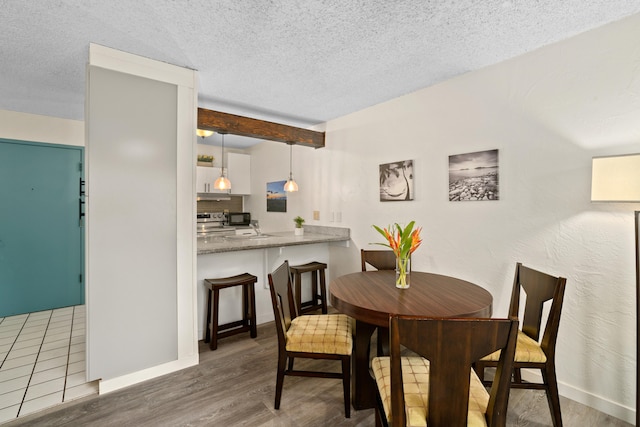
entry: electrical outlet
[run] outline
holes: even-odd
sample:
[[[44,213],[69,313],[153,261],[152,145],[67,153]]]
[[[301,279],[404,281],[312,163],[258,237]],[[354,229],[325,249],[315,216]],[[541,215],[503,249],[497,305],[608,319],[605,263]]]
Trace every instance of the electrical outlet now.
[[[313,211],[313,219],[315,220],[319,220],[320,218],[320,212],[316,210],[317,211]]]

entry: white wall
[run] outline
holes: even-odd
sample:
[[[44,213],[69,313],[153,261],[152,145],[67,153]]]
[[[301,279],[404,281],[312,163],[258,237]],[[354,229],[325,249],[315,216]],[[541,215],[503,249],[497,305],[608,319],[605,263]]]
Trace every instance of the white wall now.
[[[0,110],[0,138],[28,141],[46,143],[51,143],[78,146],[85,146],[84,122],[80,121],[16,112],[5,110]]]
[[[100,393],[107,392],[193,365],[198,363],[195,272],[195,172],[194,168],[196,115],[196,75],[194,71],[92,44],[89,50],[87,105],[87,308],[87,373],[90,380],[101,378]],[[153,204],[160,210],[150,218],[147,211]]]
[[[359,249],[381,240],[371,226],[415,220],[424,228],[424,244],[413,256],[413,268],[456,276],[477,283],[494,294],[494,316],[506,315],[516,261],[568,279],[558,347],[557,366],[561,394],[633,423],[635,403],[635,282],[633,209],[640,209],[639,204],[590,204],[591,160],[592,156],[640,152],[640,54],[640,14],[528,54],[326,123],[326,148],[317,150],[300,147],[294,148],[294,174],[301,191],[290,196],[287,214],[267,213],[263,195],[250,196],[250,209],[265,230],[290,228],[292,218],[300,213],[311,224],[350,226],[353,247],[333,249],[332,275],[359,270]],[[448,202],[448,155],[499,148],[500,164],[500,202]],[[378,202],[378,164],[408,159],[414,159],[415,200],[410,202]],[[282,144],[267,142],[252,148],[252,188],[263,189],[267,181],[286,179],[288,171],[288,148]],[[341,212],[342,223],[331,222],[332,212]],[[312,210],[320,210],[321,221],[312,221]]]
[[[295,225],[292,219],[299,215],[306,219],[307,223],[311,223],[312,215],[312,209],[307,204],[307,191],[288,193],[287,198],[287,213],[266,211],[266,182],[287,181],[289,174],[289,146],[283,143],[273,142],[265,142],[252,147],[248,151],[252,158],[251,165],[251,181],[252,195],[245,198],[245,209],[252,213],[252,219],[258,219],[262,230],[273,231],[292,231]],[[303,177],[303,171],[314,162],[315,158],[310,160],[302,156],[311,154],[315,149],[310,148],[293,146],[293,177],[302,187]]]

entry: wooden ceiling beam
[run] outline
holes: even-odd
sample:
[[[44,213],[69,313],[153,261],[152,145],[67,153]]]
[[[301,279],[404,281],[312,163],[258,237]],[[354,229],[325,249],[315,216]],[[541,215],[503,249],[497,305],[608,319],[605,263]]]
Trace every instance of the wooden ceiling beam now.
[[[233,134],[248,137],[256,138],[317,148],[323,148],[325,145],[325,133],[281,124],[245,117],[202,108],[198,108],[198,128],[223,133]]]

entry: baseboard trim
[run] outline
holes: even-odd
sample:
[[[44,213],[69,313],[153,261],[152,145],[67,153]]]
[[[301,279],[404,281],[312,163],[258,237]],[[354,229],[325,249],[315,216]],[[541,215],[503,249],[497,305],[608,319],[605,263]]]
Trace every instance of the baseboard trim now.
[[[199,357],[196,353],[195,355],[146,369],[111,379],[99,381],[99,394],[102,395],[151,379],[177,371],[199,364]]]
[[[614,417],[635,425],[636,417],[634,408],[628,407],[589,392],[559,381],[558,386],[560,395],[567,398],[600,411]],[[539,372],[534,370],[528,370],[522,369],[522,379],[531,382],[542,382],[542,378]]]

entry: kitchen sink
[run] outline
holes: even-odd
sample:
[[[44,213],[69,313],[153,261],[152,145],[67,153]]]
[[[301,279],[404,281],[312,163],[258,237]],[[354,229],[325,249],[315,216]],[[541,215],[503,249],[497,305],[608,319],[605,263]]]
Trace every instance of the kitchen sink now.
[[[238,235],[226,236],[227,239],[240,240],[259,240],[268,238],[273,236],[266,234],[261,234],[259,235]]]

